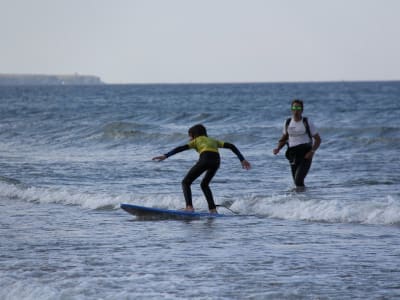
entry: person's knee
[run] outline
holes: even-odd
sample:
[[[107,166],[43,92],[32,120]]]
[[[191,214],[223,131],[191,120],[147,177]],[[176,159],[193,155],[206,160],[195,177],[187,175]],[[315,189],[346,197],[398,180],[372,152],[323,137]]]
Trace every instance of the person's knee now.
[[[181,183],[183,187],[190,187],[191,183],[189,180],[185,179],[183,179]]]
[[[202,190],[206,190],[209,189],[209,182],[203,181],[202,181],[200,185]]]

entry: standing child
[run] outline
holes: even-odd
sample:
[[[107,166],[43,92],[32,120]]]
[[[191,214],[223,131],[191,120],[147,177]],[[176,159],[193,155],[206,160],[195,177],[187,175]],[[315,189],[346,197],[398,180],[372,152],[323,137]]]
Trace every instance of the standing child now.
[[[230,143],[224,142],[208,137],[206,129],[201,123],[192,127],[187,131],[190,139],[189,143],[185,145],[177,147],[165,154],[160,156],[154,157],[153,160],[161,161],[173,155],[186,150],[195,149],[200,155],[198,161],[189,171],[183,180],[182,183],[183,192],[186,203],[186,211],[194,211],[192,199],[191,185],[195,179],[199,177],[202,173],[206,172],[206,173],[201,183],[201,188],[208,203],[210,213],[217,213],[216,207],[209,184],[216,173],[220,165],[220,156],[217,148],[227,148],[237,155],[244,169],[248,170],[252,167],[249,162],[245,159],[236,146]]]

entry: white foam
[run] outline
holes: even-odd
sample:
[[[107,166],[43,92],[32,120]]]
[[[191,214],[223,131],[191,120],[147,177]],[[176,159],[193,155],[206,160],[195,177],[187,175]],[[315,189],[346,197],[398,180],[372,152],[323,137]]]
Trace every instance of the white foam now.
[[[262,215],[274,218],[293,220],[299,220],[329,222],[350,223],[377,224],[400,224],[400,200],[396,199],[392,196],[387,196],[382,199],[367,199],[358,202],[341,200],[323,200],[313,199],[309,200],[298,196],[289,194],[289,195],[259,197],[250,196],[246,199],[239,200],[234,203],[231,208],[248,214]]]
[[[41,299],[46,300],[55,299],[59,299],[59,293],[60,293],[57,289],[53,288],[48,285],[45,286],[37,284],[33,279],[28,282],[20,281],[9,284],[7,288],[1,289],[0,294],[0,298],[6,300],[30,300]]]
[[[76,190],[72,188],[60,187],[54,187],[50,188],[42,187],[38,187],[10,184],[4,182],[0,182],[0,197],[4,197],[12,199],[16,199],[28,202],[47,203],[58,203],[66,205],[77,205],[89,209],[100,209],[106,207],[119,208],[120,203],[134,203],[139,205],[156,206],[162,207],[181,208],[184,206],[183,196],[179,194],[175,195],[171,194],[159,195],[143,195],[123,193],[109,194],[102,192],[84,191]]]
[[[290,220],[301,220],[327,222],[375,224],[400,224],[400,200],[392,196],[387,196],[382,199],[366,199],[362,201],[330,200],[309,199],[300,193],[288,193],[281,195],[264,196],[254,195],[248,195],[234,201],[230,208],[242,214],[248,214]],[[82,191],[71,188],[59,187],[48,188],[44,187],[27,187],[22,185],[0,182],[0,196],[29,202],[48,203],[59,203],[65,205],[77,205],[87,209],[118,208],[121,203],[129,203],[148,206],[178,209],[184,207],[183,195],[179,192],[172,194],[131,194],[124,192],[109,194],[104,192]],[[194,207],[198,210],[207,210],[207,203],[202,195],[193,196]]]

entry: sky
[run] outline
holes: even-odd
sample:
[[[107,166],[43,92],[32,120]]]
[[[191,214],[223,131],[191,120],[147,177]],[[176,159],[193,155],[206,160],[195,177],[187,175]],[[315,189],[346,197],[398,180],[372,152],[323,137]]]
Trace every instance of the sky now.
[[[400,80],[400,0],[138,0],[0,0],[0,73],[45,74],[77,74],[99,76],[105,83],[180,83],[253,82],[353,81],[372,80]]]

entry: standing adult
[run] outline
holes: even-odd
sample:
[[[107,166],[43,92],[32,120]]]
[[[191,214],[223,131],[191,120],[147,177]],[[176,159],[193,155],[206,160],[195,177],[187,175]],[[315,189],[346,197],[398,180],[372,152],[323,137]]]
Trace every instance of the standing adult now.
[[[289,160],[293,179],[296,187],[304,188],[304,180],[310,169],[313,157],[316,151],[319,147],[321,143],[321,138],[314,124],[307,118],[302,116],[303,110],[304,108],[303,101],[299,99],[296,99],[292,101],[291,107],[292,117],[285,121],[283,129],[283,133],[279,141],[277,147],[272,151],[275,155],[279,153],[282,148],[287,144],[288,146],[286,153],[286,158]]]

